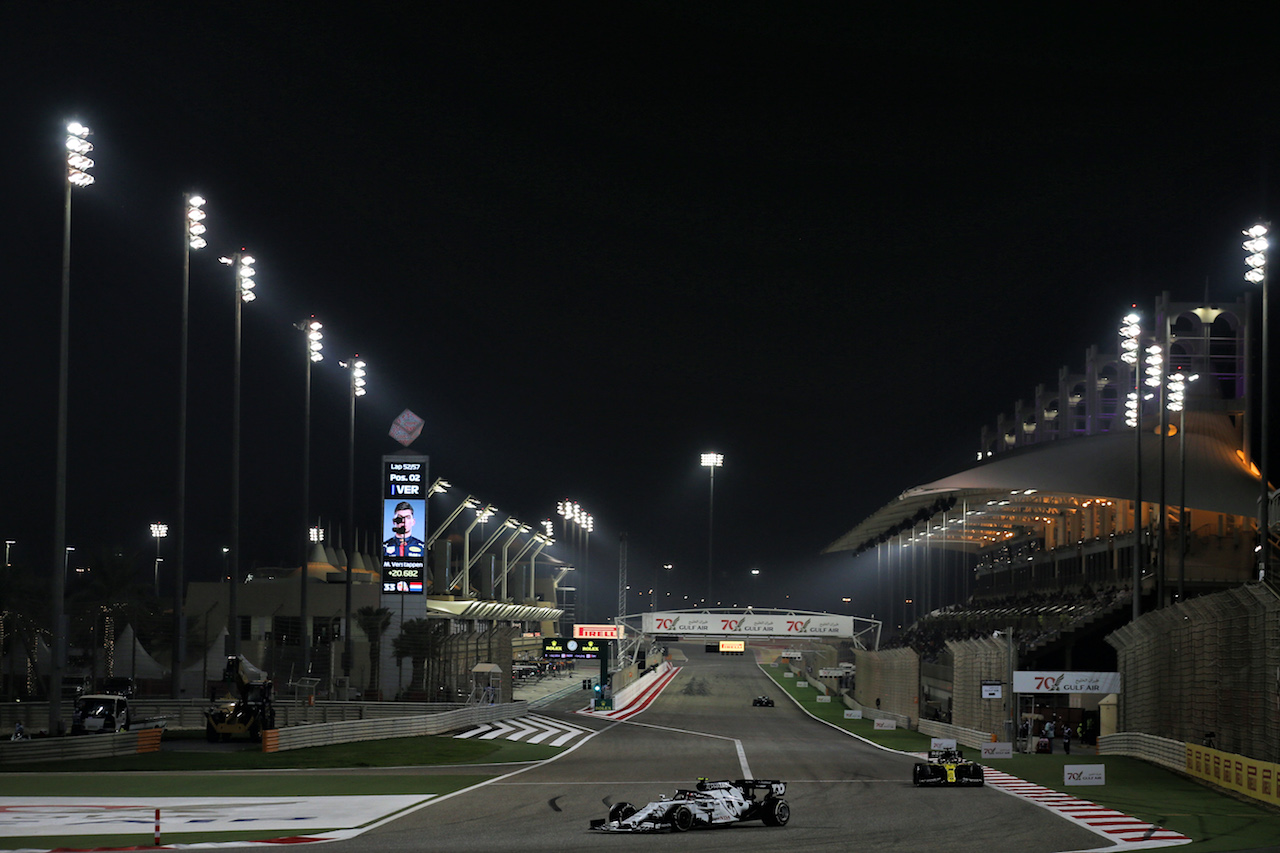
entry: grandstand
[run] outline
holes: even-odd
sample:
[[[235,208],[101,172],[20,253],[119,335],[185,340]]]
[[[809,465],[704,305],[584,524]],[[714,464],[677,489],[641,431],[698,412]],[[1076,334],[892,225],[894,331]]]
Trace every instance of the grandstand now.
[[[880,651],[857,652],[858,680],[853,701],[917,722],[931,719],[1013,740],[1024,721],[1035,730],[1053,718],[1097,735],[1123,730],[1197,745],[1212,731],[1216,745],[1264,761],[1280,761],[1280,602],[1260,570],[1262,546],[1275,560],[1277,527],[1260,537],[1257,518],[1263,487],[1255,464],[1258,400],[1249,365],[1251,323],[1246,300],[1223,306],[1171,302],[1167,293],[1158,300],[1142,346],[1158,344],[1166,356],[1156,375],[1191,374],[1182,411],[1170,411],[1169,381],[1144,390],[1137,430],[1126,422],[1126,406],[1142,366],[1124,361],[1120,343],[1086,350],[1083,370],[1060,369],[1056,384],[1044,385],[982,432],[975,467],[907,490],[828,546],[823,553],[848,552],[877,579],[877,610],[886,614],[886,642]],[[1112,719],[1103,696],[1073,694],[1010,696],[1013,671],[1120,672],[1123,682]],[[1001,701],[980,698],[982,682],[1006,685]],[[1267,492],[1272,522],[1280,517],[1274,493]]]

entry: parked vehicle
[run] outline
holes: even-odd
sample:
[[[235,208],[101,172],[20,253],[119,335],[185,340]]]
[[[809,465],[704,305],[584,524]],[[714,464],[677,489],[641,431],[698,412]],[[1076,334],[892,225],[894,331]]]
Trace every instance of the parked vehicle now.
[[[250,679],[245,663],[239,656],[229,656],[224,670],[222,683],[225,695],[213,700],[213,704],[205,710],[206,722],[206,736],[208,741],[229,740],[234,736],[246,734],[251,741],[260,741],[264,730],[275,728],[275,717],[273,705],[273,683],[267,679]]]

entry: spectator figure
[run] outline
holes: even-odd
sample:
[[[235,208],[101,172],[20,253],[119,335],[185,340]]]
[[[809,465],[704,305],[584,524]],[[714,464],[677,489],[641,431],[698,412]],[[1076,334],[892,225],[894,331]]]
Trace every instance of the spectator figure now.
[[[1063,738],[1064,753],[1069,755],[1071,751],[1071,745],[1072,731],[1070,725],[1064,725],[1062,738]]]

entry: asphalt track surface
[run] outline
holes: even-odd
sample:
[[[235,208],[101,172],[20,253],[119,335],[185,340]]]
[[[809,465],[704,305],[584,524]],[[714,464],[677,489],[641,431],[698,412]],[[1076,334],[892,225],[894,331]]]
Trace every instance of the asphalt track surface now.
[[[956,853],[1050,853],[1110,847],[1109,841],[1034,805],[990,788],[916,789],[910,782],[914,758],[883,750],[810,718],[777,691],[750,654],[741,657],[704,654],[702,645],[686,645],[687,665],[648,710],[624,723],[596,720],[561,709],[541,712],[601,731],[552,761],[534,765],[440,800],[349,840],[323,845],[331,851],[475,851],[546,853],[654,850],[689,851],[917,851],[931,848]],[[590,819],[606,817],[609,803],[625,800],[640,805],[693,784],[698,777],[739,779],[748,775],[786,780],[792,819],[787,827],[774,828],[755,822],[677,834],[609,834],[587,830]],[[776,697],[775,708],[752,707],[751,698],[766,692]],[[578,698],[565,701],[570,707],[583,704]]]

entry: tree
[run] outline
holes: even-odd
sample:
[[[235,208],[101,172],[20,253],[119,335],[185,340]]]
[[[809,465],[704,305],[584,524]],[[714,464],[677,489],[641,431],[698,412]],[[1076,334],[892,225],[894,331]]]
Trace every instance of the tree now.
[[[411,661],[411,668],[410,690],[426,690],[426,662],[438,659],[443,640],[447,632],[447,625],[440,619],[420,619],[407,620],[402,626],[401,633],[393,639],[393,653],[398,664],[408,657]]]
[[[358,627],[362,630],[369,639],[370,673],[370,681],[368,689],[373,691],[378,689],[379,681],[379,667],[381,638],[390,625],[393,614],[390,609],[379,607],[366,606],[358,609],[355,614]]]

